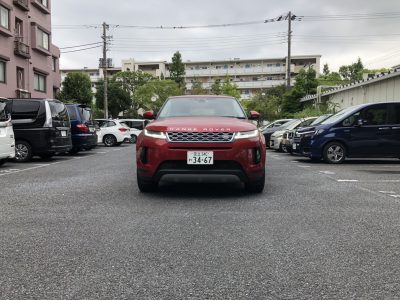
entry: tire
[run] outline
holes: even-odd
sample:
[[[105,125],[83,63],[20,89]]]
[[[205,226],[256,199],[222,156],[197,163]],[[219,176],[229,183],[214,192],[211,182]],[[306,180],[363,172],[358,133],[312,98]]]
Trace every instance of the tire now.
[[[139,190],[143,193],[147,193],[156,192],[158,189],[158,183],[157,183],[153,181],[147,181],[143,180],[140,176],[137,175],[137,182]]]
[[[76,147],[72,148],[71,151],[70,149],[68,153],[73,155],[78,153],[80,149],[78,148],[74,148]]]
[[[103,142],[106,147],[112,147],[116,145],[117,141],[116,137],[114,135],[108,134],[103,137]]]
[[[5,159],[1,159],[0,162],[0,166],[1,166],[6,163],[7,160]]]
[[[324,147],[323,152],[323,158],[325,162],[332,164],[340,164],[344,162],[346,157],[346,149],[344,145],[342,143],[338,142],[330,142]]]
[[[262,193],[264,189],[265,185],[265,172],[262,177],[254,181],[250,181],[245,184],[245,188],[247,192],[252,193]]]
[[[27,162],[31,160],[33,155],[32,150],[32,148],[29,143],[28,143],[24,141],[17,141],[15,145],[15,149],[16,153],[15,160],[17,162]]]
[[[282,144],[281,145],[282,152],[288,153],[288,149],[287,149],[286,145]]]
[[[43,154],[39,156],[42,158],[40,159],[45,160],[49,160],[55,155],[53,154]]]
[[[131,140],[129,141],[133,144],[136,144],[137,140],[137,136],[133,134],[131,136]]]

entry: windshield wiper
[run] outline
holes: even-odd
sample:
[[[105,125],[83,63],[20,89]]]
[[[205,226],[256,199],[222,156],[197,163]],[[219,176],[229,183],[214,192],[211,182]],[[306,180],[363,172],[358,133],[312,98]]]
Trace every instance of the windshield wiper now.
[[[247,119],[245,117],[235,116],[221,116],[223,117],[232,118],[243,119]]]

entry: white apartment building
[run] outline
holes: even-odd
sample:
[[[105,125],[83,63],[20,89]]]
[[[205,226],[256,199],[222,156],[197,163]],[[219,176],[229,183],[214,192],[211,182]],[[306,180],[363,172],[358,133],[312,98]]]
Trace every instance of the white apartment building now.
[[[238,86],[241,92],[242,98],[251,98],[258,90],[269,88],[280,85],[286,84],[287,72],[286,63],[288,58],[242,59],[236,58],[227,60],[207,61],[188,61],[184,62],[185,68],[185,76],[186,88],[189,93],[191,89],[193,81],[200,81],[205,89],[210,89],[216,79],[224,80],[224,77],[229,76],[232,82]],[[151,62],[139,62],[132,59],[122,60],[122,71],[136,71],[141,70],[160,78],[164,77],[169,78],[169,67],[171,63],[165,61]],[[291,59],[291,68],[292,84],[301,69],[312,67],[319,75],[321,55],[308,55],[306,56],[293,56]]]
[[[234,59],[210,61],[188,61],[184,62],[185,68],[185,74],[186,90],[190,93],[193,81],[200,81],[204,89],[210,89],[217,78],[223,81],[226,76],[229,76],[230,80],[237,85],[240,90],[243,99],[251,98],[258,91],[284,84],[286,84],[287,72],[286,63],[288,58],[285,57],[281,58],[245,59],[234,58]],[[108,69],[108,75],[111,76],[120,71],[142,71],[159,78],[169,78],[169,68],[172,63],[165,61],[136,61],[133,59],[122,60],[121,67]],[[321,55],[305,55],[291,57],[291,72],[292,84],[294,83],[296,75],[304,68],[314,68],[319,75],[320,69],[320,61]],[[96,84],[103,76],[103,69],[93,69],[86,68],[82,69],[65,69],[61,70],[62,81],[69,72],[83,72],[88,74],[92,82],[92,89],[94,94],[96,91]]]

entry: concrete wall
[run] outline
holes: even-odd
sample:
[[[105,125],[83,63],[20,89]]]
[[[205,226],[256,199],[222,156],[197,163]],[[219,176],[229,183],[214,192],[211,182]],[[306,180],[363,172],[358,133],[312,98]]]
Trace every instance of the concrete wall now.
[[[14,4],[13,0],[0,0],[0,4],[10,9],[9,19],[10,27],[8,32],[4,30],[0,30],[0,59],[6,60],[6,84],[0,83],[0,96],[7,97],[17,97],[17,67],[24,69],[24,90],[32,95],[32,97],[45,98],[53,98],[55,90],[60,89],[61,77],[59,70],[59,62],[60,52],[58,48],[51,43],[51,4],[50,0],[48,9],[44,8],[34,0],[27,0],[28,12],[19,6]],[[23,36],[18,39],[28,45],[29,49],[30,58],[24,58],[14,53],[15,45],[15,41],[18,37],[15,33],[15,19],[17,18],[23,21]],[[36,34],[37,27],[50,34],[49,45],[49,51],[43,50],[37,47]],[[34,91],[34,72],[36,71],[46,75],[46,92]],[[56,70],[52,71],[53,59],[56,58]]]

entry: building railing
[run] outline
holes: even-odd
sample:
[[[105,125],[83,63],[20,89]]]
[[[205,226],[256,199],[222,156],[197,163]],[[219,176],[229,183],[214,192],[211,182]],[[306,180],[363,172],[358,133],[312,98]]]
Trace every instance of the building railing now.
[[[26,44],[20,41],[21,40],[17,40],[13,43],[15,43],[14,53],[17,55],[21,56],[25,58],[30,58],[30,47]]]
[[[232,83],[237,85],[239,89],[252,89],[269,88],[280,85],[285,84],[286,80],[264,80],[260,81],[248,81],[246,82],[242,81],[236,82],[232,82]],[[207,82],[206,83],[202,83],[202,87],[205,89],[210,89],[213,83]],[[191,90],[192,86],[192,83],[187,83],[186,86],[187,89]]]
[[[29,11],[29,4],[28,0],[13,0],[13,3],[21,8],[26,11]]]
[[[286,67],[281,66],[279,67],[262,67],[240,68],[226,68],[216,69],[212,68],[206,69],[190,70],[186,69],[185,72],[186,77],[205,76],[219,76],[223,77],[227,75],[231,76],[234,75],[244,75],[267,74],[286,74]],[[295,70],[295,65],[291,65],[291,71],[294,72]]]

